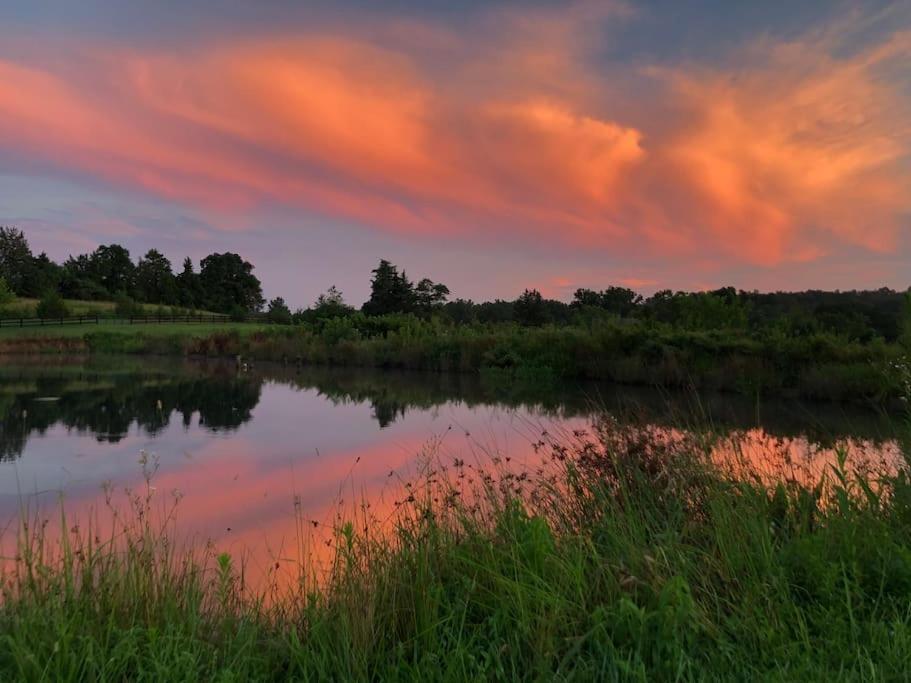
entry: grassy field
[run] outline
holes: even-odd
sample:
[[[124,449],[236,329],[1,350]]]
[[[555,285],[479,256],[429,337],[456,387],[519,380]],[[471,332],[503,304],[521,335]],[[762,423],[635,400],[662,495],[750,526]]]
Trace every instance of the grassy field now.
[[[163,323],[137,323],[131,324],[125,320],[100,320],[99,323],[72,324],[23,327],[0,327],[0,343],[5,339],[27,338],[38,339],[79,338],[99,334],[123,335],[141,337],[202,336],[223,332],[231,332],[246,333],[265,329],[269,325],[262,323],[209,322],[201,323],[167,322]]]
[[[62,519],[65,541],[53,544],[41,522],[20,528],[18,560],[4,575],[0,608],[0,678],[7,680],[804,680],[905,680],[911,660],[911,482],[906,471],[852,473],[850,463],[839,462],[819,481],[796,480],[770,484],[757,477],[731,474],[712,465],[697,439],[657,440],[651,433],[603,421],[591,435],[541,436],[546,465],[539,473],[426,459],[426,475],[404,487],[390,533],[381,533],[368,511],[325,532],[335,557],[327,573],[315,581],[312,567],[300,566],[301,582],[263,599],[249,592],[238,557],[182,548],[172,512],[160,512],[151,488],[133,500],[133,512],[107,533]],[[299,519],[303,544],[311,525]]]
[[[91,301],[72,299],[64,300],[70,315],[74,316],[95,315],[110,317],[114,315],[116,304],[112,301]],[[12,302],[0,307],[0,317],[6,318],[27,317],[35,317],[39,299],[31,298],[17,298]],[[169,314],[174,313],[183,313],[183,309],[176,307],[162,306],[155,304],[137,304],[143,312],[150,315],[160,312]]]

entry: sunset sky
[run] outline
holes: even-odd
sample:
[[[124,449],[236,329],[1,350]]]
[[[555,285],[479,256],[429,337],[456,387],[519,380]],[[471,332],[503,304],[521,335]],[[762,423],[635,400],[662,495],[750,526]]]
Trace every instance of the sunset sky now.
[[[113,241],[129,247],[135,259],[152,246],[164,251],[178,269],[184,255],[198,259],[213,251],[237,251],[255,263],[267,296],[283,295],[293,306],[306,306],[333,283],[357,306],[368,296],[369,271],[382,256],[403,267],[414,280],[426,276],[447,283],[454,295],[477,300],[515,297],[527,286],[566,300],[575,288],[624,284],[647,294],[658,289],[705,289],[729,284],[749,290],[908,287],[911,283],[911,2],[753,2],[654,0],[635,2],[524,2],[203,0],[144,3],[115,0],[6,0],[0,4],[0,223],[25,229],[34,249],[60,260]]]

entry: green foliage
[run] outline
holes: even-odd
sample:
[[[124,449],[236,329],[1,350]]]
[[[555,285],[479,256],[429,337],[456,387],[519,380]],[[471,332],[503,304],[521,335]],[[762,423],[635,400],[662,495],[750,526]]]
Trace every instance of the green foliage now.
[[[3,278],[14,293],[24,295],[24,290],[32,260],[32,253],[27,241],[23,232],[11,227],[0,226],[0,278]]]
[[[373,277],[371,281],[371,294],[369,300],[363,305],[363,311],[369,315],[381,315],[394,313],[411,312],[415,306],[415,294],[411,283],[404,272],[399,273],[397,267],[383,258],[373,272]]]
[[[15,294],[9,287],[5,279],[0,276],[0,306],[4,306],[13,302],[16,298]]]
[[[140,316],[144,314],[144,310],[142,306],[125,293],[119,293],[114,299],[114,312],[117,317],[127,318],[136,316]]]
[[[203,259],[199,276],[200,289],[204,297],[204,307],[210,310],[223,313],[230,313],[236,308],[241,308],[247,313],[259,311],[264,302],[260,280],[253,274],[253,265],[234,253],[212,254]]]
[[[177,280],[173,274],[170,261],[163,255],[155,249],[150,249],[137,265],[136,272],[136,286],[137,294],[140,300],[147,303],[168,304],[178,304]]]
[[[642,296],[627,288],[613,286],[599,292],[589,289],[580,288],[575,291],[572,307],[577,308],[592,307],[602,309],[610,313],[623,317],[632,315],[643,302]]]
[[[194,272],[192,260],[189,257],[184,260],[182,272],[176,276],[177,297],[179,304],[187,308],[202,308],[205,297],[202,291],[199,275]]]
[[[36,316],[40,318],[63,318],[69,316],[69,310],[66,304],[60,295],[54,291],[50,291],[43,296],[38,303],[36,309]]]
[[[546,307],[541,293],[537,290],[530,290],[526,289],[523,293],[514,303],[514,313],[516,322],[525,326],[540,326],[546,323],[548,319]]]
[[[271,300],[268,305],[267,313],[267,317],[271,322],[279,324],[291,324],[292,320],[292,313],[281,297],[278,297]]]

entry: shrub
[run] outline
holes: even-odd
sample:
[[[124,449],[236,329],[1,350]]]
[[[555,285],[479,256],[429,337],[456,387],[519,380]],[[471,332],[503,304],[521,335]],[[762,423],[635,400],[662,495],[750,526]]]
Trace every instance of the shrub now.
[[[115,298],[115,315],[119,317],[127,317],[143,315],[143,307],[127,295],[120,293]]]
[[[48,291],[40,300],[36,308],[36,315],[41,318],[57,318],[66,317],[70,314],[69,309],[62,297],[55,291]]]
[[[13,302],[16,298],[15,295],[9,287],[5,279],[0,276],[0,306],[6,305]]]

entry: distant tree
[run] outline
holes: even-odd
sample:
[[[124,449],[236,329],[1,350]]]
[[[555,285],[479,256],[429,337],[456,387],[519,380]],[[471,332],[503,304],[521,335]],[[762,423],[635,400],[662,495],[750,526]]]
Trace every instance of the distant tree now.
[[[377,268],[372,271],[371,292],[370,298],[363,306],[364,313],[371,315],[381,315],[392,313],[411,312],[415,306],[415,295],[413,287],[404,272],[400,274],[396,266],[385,260],[381,260]]]
[[[193,261],[188,257],[184,259],[182,271],[176,276],[177,298],[177,302],[182,306],[189,308],[198,308],[202,307],[203,299],[200,282],[198,274],[194,272]]]
[[[547,323],[547,309],[543,298],[540,292],[535,289],[530,290],[526,289],[520,297],[514,302],[513,306],[516,321],[525,326],[539,326]]]
[[[58,288],[60,293],[65,297],[71,299],[94,300],[102,300],[111,298],[111,294],[98,282],[94,280],[90,271],[90,255],[83,254],[76,257],[70,256],[63,265]]]
[[[900,326],[901,332],[900,339],[904,347],[911,348],[911,288],[904,293],[902,305]]]
[[[31,266],[27,273],[23,287],[23,296],[39,298],[42,293],[52,289],[58,290],[61,282],[63,269],[49,258],[46,253],[42,253],[32,259]]]
[[[136,267],[132,261],[128,250],[117,244],[99,246],[88,258],[87,271],[88,277],[103,288],[111,296],[121,293],[131,295],[135,290]]]
[[[290,324],[292,321],[292,313],[282,297],[276,297],[269,302],[267,312],[267,317],[271,322],[279,324]]]
[[[228,313],[240,309],[248,313],[258,311],[262,308],[264,302],[260,280],[253,274],[253,265],[234,253],[227,252],[222,254],[214,253],[202,260],[199,280],[205,308],[218,312]]]
[[[8,286],[16,294],[22,296],[26,294],[25,286],[33,265],[33,259],[31,250],[23,232],[15,228],[0,226],[0,277],[6,280]]]
[[[48,291],[40,300],[36,308],[36,315],[40,318],[56,318],[67,317],[69,314],[69,309],[62,297],[55,291]]]
[[[333,285],[323,294],[318,297],[312,309],[315,318],[329,318],[346,317],[354,312],[354,308],[346,303],[342,293]]]
[[[447,302],[443,307],[444,314],[456,324],[466,324],[476,320],[476,306],[473,301],[459,298],[454,301]]]
[[[596,307],[622,317],[632,315],[643,301],[642,296],[628,288],[612,286],[599,292],[589,289],[576,289],[573,301],[570,305],[574,308]]]
[[[171,305],[177,303],[177,280],[173,274],[170,261],[163,255],[155,249],[150,249],[137,265],[135,278],[137,297],[145,303],[166,304]]]
[[[421,312],[427,313],[440,308],[445,304],[450,292],[447,286],[441,283],[435,283],[428,278],[424,278],[414,287],[414,300],[416,309]]]
[[[515,306],[514,302],[497,299],[492,302],[484,302],[477,305],[475,310],[478,321],[484,323],[498,323],[511,322],[516,319]]]

